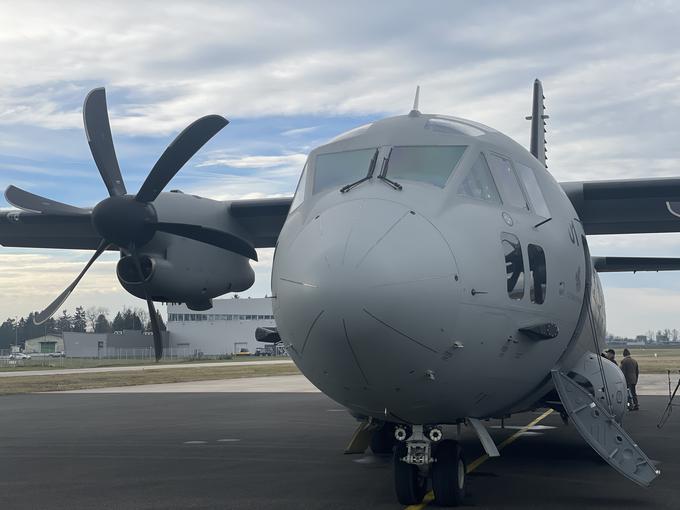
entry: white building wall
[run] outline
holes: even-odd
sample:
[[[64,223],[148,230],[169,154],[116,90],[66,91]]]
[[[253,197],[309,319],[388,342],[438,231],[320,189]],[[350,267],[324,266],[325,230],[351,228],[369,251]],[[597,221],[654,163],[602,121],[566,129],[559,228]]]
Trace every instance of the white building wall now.
[[[257,327],[276,327],[273,317],[271,298],[242,298],[240,299],[229,299],[213,300],[213,309],[201,312],[189,310],[185,305],[168,304],[167,309],[168,316],[167,327],[170,334],[170,347],[188,348],[190,353],[199,352],[208,355],[230,354],[239,352],[243,347],[254,353],[256,348],[265,345],[255,341],[255,331]]]

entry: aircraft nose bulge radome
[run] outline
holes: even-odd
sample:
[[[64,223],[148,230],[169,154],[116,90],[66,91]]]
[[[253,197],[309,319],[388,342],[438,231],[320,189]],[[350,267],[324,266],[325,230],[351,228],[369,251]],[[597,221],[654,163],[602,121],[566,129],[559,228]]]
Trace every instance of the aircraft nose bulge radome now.
[[[292,344],[296,361],[315,384],[341,402],[369,405],[370,393],[390,393],[410,385],[409,380],[420,376],[451,346],[456,322],[459,287],[459,277],[452,249],[430,221],[402,204],[380,199],[361,199],[342,203],[324,211],[307,223],[278,264],[276,282],[278,309],[277,320],[285,341]],[[386,402],[376,402],[372,405],[384,406]]]

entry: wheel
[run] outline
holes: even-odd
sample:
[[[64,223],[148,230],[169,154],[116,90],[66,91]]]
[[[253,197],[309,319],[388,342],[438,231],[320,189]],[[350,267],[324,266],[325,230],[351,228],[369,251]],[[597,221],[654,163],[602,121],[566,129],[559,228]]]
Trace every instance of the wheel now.
[[[370,445],[371,450],[375,455],[386,454],[391,454],[397,439],[394,438],[394,426],[390,423],[385,423],[382,427],[374,432],[371,438]]]
[[[460,446],[456,441],[450,440],[444,440],[437,446],[435,454],[436,461],[432,467],[432,483],[435,501],[438,505],[445,506],[458,506],[463,502],[465,491],[466,467],[462,454],[462,450]]]
[[[422,476],[417,466],[405,463],[400,459],[407,454],[407,449],[405,445],[399,444],[394,450],[394,473],[395,489],[398,501],[403,505],[412,505],[421,503],[426,491],[426,478]]]

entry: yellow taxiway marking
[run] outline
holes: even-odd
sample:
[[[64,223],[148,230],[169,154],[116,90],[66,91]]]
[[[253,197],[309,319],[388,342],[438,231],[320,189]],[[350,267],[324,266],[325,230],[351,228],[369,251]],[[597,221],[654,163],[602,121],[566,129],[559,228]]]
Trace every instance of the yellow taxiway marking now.
[[[548,416],[554,411],[551,408],[519,430],[514,434],[501,443],[498,447],[499,451],[515,441],[525,432],[526,432]],[[411,505],[405,508],[405,510],[421,510],[428,506],[434,499],[434,495],[433,491],[429,491],[424,497],[422,502],[416,505]],[[484,454],[468,465],[466,469],[466,474],[475,470],[489,458],[488,454]]]

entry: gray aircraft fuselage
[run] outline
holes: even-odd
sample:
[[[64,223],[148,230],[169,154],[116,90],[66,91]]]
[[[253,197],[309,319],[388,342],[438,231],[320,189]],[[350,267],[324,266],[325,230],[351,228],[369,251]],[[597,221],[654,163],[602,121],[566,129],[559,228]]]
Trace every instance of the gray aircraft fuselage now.
[[[596,337],[603,338],[605,321],[602,292],[585,244],[585,236],[574,207],[554,178],[526,149],[496,130],[466,120],[416,113],[385,119],[351,131],[311,152],[286,223],[280,234],[273,264],[274,313],[281,338],[299,369],[322,391],[357,415],[410,423],[454,423],[461,418],[498,416],[530,408],[553,388],[549,371],[556,366],[569,367],[588,351],[599,351],[583,315],[586,290],[591,289]],[[521,185],[529,204],[514,208],[502,183],[496,182],[501,200],[492,201],[460,193],[461,184],[481,153],[487,161],[497,156],[532,169],[549,210],[549,218],[539,214],[525,183]],[[392,147],[453,146],[465,150],[442,187],[405,176],[386,176],[402,185],[402,190],[377,177]],[[357,180],[353,177],[322,190],[314,188],[318,156],[364,149],[379,150],[373,177],[342,193],[340,188]],[[504,239],[519,239],[523,269],[511,297]],[[541,248],[545,258],[544,288],[533,291],[532,286],[539,275],[532,272],[528,245]],[[553,338],[539,340],[518,330],[542,324],[554,324],[560,333]],[[536,292],[544,292],[543,303],[537,303]]]

